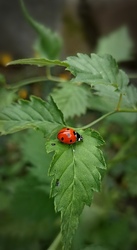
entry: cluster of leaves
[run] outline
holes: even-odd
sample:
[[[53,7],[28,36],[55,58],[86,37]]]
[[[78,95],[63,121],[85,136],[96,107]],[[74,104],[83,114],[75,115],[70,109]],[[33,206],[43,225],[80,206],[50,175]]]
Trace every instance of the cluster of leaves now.
[[[133,85],[129,85],[129,79],[125,72],[119,69],[117,64],[114,58],[110,55],[106,55],[100,56],[95,54],[91,54],[90,56],[84,54],[78,53],[77,56],[70,56],[64,61],[44,59],[37,58],[16,60],[11,63],[12,65],[17,64],[25,64],[42,66],[46,65],[51,66],[57,65],[66,67],[67,71],[68,69],[74,77],[69,81],[61,81],[63,80],[58,78],[59,82],[57,88],[54,89],[52,95],[57,105],[63,113],[65,118],[67,119],[71,117],[72,119],[75,115],[79,116],[85,113],[88,108],[93,109],[105,111],[111,111],[117,108],[117,105],[119,101],[120,95],[123,95],[120,104],[120,109],[131,108],[136,109],[136,100],[137,90]]]
[[[128,111],[137,112],[137,90],[132,85],[128,86],[129,80],[127,75],[123,71],[119,69],[115,59],[110,55],[106,55],[100,56],[95,54],[87,55],[79,53],[75,56],[70,56],[64,61],[56,59],[60,49],[60,45],[53,51],[54,44],[59,45],[58,38],[31,18],[26,11],[22,2],[22,5],[26,18],[35,29],[39,35],[39,44],[38,46],[40,54],[47,58],[36,58],[22,59],[11,62],[10,65],[21,64],[35,65],[45,67],[57,66],[65,67],[72,75],[71,80],[63,80],[59,77],[46,76],[46,80],[57,81],[57,86],[52,92],[46,101],[33,95],[29,100],[21,100],[10,104],[9,97],[12,99],[16,90],[6,90],[3,86],[1,89],[5,91],[5,96],[0,113],[0,129],[1,135],[11,134],[26,129],[32,129],[41,131],[44,135],[46,142],[46,147],[47,153],[51,153],[53,157],[45,160],[48,168],[50,160],[49,174],[52,178],[51,187],[51,196],[54,197],[55,210],[61,212],[61,227],[63,246],[64,250],[70,250],[73,237],[78,225],[79,219],[85,205],[91,206],[94,191],[100,191],[102,178],[106,169],[104,157],[99,147],[103,145],[104,141],[99,132],[89,128],[92,124],[88,124],[84,127],[78,128],[77,131],[83,136],[84,140],[73,145],[69,145],[61,144],[56,138],[58,130],[65,126],[69,126],[69,118],[73,118],[76,116],[80,116],[86,113],[87,109],[107,112],[106,117],[109,113],[124,112]],[[22,217],[27,215],[26,203],[21,207],[20,195],[22,192],[24,197],[31,200],[31,204],[30,209],[33,210],[32,217],[37,217],[34,209],[37,196],[38,200],[44,203],[37,202],[41,205],[42,209],[39,219],[43,218],[46,212],[44,199],[47,195],[48,191],[49,182],[45,183],[46,177],[43,164],[44,162],[41,152],[29,150],[29,148],[33,148],[33,138],[30,137],[31,142],[27,141],[27,149],[25,154],[31,163],[36,167],[32,171],[31,177],[22,182],[18,189],[16,190],[12,205],[12,212],[17,214],[16,209],[13,209],[15,204]],[[136,121],[136,116],[132,115],[132,122]],[[32,187],[28,194],[28,185]],[[28,155],[31,151],[31,157]],[[32,195],[34,191],[36,196]],[[41,195],[40,189],[43,191]],[[22,84],[27,84],[29,81]],[[38,190],[36,187],[38,183]],[[26,146],[22,149],[25,150]]]
[[[99,191],[100,189],[101,178],[102,174],[99,169],[105,169],[105,162],[102,154],[98,147],[104,143],[100,135],[93,130],[89,129],[82,130],[78,128],[78,132],[84,137],[84,142],[74,145],[63,145],[55,139],[51,140],[51,136],[55,138],[58,130],[67,125],[66,124],[61,111],[60,111],[51,97],[48,103],[36,97],[31,97],[30,101],[26,101],[22,100],[18,102],[5,107],[0,114],[0,130],[2,134],[7,134],[12,133],[29,128],[33,128],[41,130],[47,139],[47,152],[56,151],[52,161],[49,173],[53,177],[51,194],[54,198],[55,206],[56,211],[61,211],[62,225],[62,232],[64,249],[69,249],[71,245],[73,235],[78,225],[79,217],[85,205],[90,205],[93,197],[93,191]],[[70,57],[64,62],[67,64],[67,68],[75,77],[72,81],[65,83],[59,95],[61,101],[66,100],[66,96],[61,96],[65,88],[71,90],[66,94],[72,99],[70,108],[75,111],[72,115],[74,117],[76,110],[73,108],[79,106],[80,100],[84,97],[83,93],[88,96],[88,92],[83,84],[77,86],[77,82],[83,82],[95,86],[94,90],[96,90],[96,86],[109,86],[112,94],[112,87],[115,94],[115,89],[117,90],[115,98],[117,103],[121,94],[128,95],[128,89],[132,94],[133,98],[136,91],[132,91],[134,87],[127,87],[128,79],[125,73],[119,70],[115,61],[111,56],[107,56],[101,57],[94,54],[90,56],[79,54],[77,57]],[[135,99],[131,98],[132,102],[126,98],[128,107],[135,107]],[[13,63],[27,63],[28,59],[11,62]],[[77,94],[72,98],[71,92],[72,94],[71,88],[75,89]],[[108,94],[103,88],[99,88],[106,94]],[[86,103],[86,97],[80,105]],[[59,185],[55,184],[59,179]],[[33,58],[30,63],[33,64]],[[47,64],[46,58],[44,63]],[[85,69],[85,65],[89,65]],[[65,114],[69,114],[68,110]],[[40,58],[39,61],[40,66]]]
[[[80,145],[63,145],[55,139],[52,141],[47,139],[47,151],[50,152],[54,150],[56,153],[51,164],[50,175],[53,175],[52,189],[52,196],[55,196],[55,203],[56,211],[61,211],[62,217],[62,231],[64,242],[64,248],[69,250],[72,237],[78,224],[79,216],[81,213],[85,204],[90,205],[91,203],[93,191],[100,191],[101,174],[98,168],[105,169],[105,162],[100,150],[96,147],[103,144],[101,137],[97,132],[89,130],[81,131],[85,141]],[[55,136],[57,133],[58,129],[65,125],[61,113],[57,108],[52,99],[47,103],[33,96],[30,101],[21,101],[17,104],[12,104],[6,107],[1,111],[0,116],[1,121],[0,130],[2,134],[6,134],[13,133],[26,128],[36,128],[43,132],[48,139],[51,134]],[[59,187],[55,184],[58,179],[59,181]],[[66,239],[66,229],[68,233]],[[70,219],[68,221],[68,215]]]

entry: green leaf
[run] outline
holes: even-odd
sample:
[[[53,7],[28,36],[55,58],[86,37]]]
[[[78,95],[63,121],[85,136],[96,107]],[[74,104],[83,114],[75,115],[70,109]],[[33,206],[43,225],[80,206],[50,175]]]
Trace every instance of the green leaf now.
[[[7,64],[7,66],[9,65],[24,64],[22,65],[26,64],[31,65],[36,65],[40,67],[45,66],[54,66],[56,65],[63,66],[67,67],[68,65],[67,63],[59,60],[51,60],[44,58],[28,58],[24,59],[20,59],[12,61]]]
[[[66,61],[65,62],[70,65],[66,68],[75,76],[75,81],[89,83],[87,84],[94,85],[99,84],[110,85],[114,86],[116,89],[123,90],[125,86],[127,86],[128,82],[128,78],[126,74],[121,70],[118,69],[118,66],[114,58],[110,55],[106,55],[100,56],[95,54],[91,54],[91,56],[89,56],[85,54],[78,53],[76,58],[76,56],[74,56],[68,57]]]
[[[128,30],[129,29],[125,26],[121,27],[117,30],[104,37],[99,40],[98,45],[96,50],[97,52],[97,54],[103,54],[107,53],[112,55],[117,61],[121,61],[128,60],[132,58],[133,48],[133,42],[130,37]]]
[[[54,89],[52,94],[53,98],[66,119],[70,117],[71,118],[72,118],[77,115],[78,116],[85,114],[86,110],[88,106],[88,101],[89,89],[85,88],[86,87],[82,85],[78,85],[71,82],[65,82],[67,83],[60,84],[58,89]]]
[[[0,130],[1,134],[8,134],[23,130],[23,129],[32,128],[41,130],[45,135],[47,137],[51,136],[51,131],[54,132],[58,131],[62,126],[63,123],[65,125],[61,111],[58,109],[52,98],[50,98],[49,102],[46,102],[39,98],[32,96],[29,101],[23,100],[21,100],[17,103],[12,104],[4,108],[0,113]]]
[[[49,175],[53,176],[51,196],[54,197],[56,211],[61,211],[62,226],[61,227],[64,249],[69,250],[71,245],[72,239],[78,225],[80,215],[85,205],[90,206],[93,196],[93,191],[99,191],[101,182],[102,171],[105,171],[106,168],[104,159],[102,153],[98,147],[102,145],[104,142],[100,135],[94,130],[88,129],[84,131],[78,131],[83,137],[83,141],[72,145],[63,144],[56,140],[52,142],[47,142],[47,151],[50,152],[55,151],[52,163],[49,171]]]
[[[24,15],[27,20],[32,27],[36,32],[38,34],[38,38],[37,42],[34,47],[37,52],[41,57],[45,57],[49,59],[54,59],[58,58],[62,47],[62,41],[60,36],[56,33],[45,27],[41,24],[37,22],[31,17],[27,11],[23,2],[22,0],[21,3],[21,4]]]

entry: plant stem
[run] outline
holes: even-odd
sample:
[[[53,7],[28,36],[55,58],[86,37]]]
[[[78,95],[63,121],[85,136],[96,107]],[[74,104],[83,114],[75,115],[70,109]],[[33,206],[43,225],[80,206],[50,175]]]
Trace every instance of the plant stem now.
[[[116,112],[123,112],[132,113],[136,113],[137,111],[137,109],[118,109],[120,110],[116,110]]]
[[[48,81],[60,82],[62,83],[67,81],[59,77],[55,77],[50,74],[50,70],[48,68],[47,75],[48,76],[34,77],[20,81],[14,84],[10,85],[7,84],[6,87],[8,89],[18,89],[18,88],[26,85],[35,83],[39,82]]]
[[[90,127],[94,125],[107,117],[117,112],[116,110],[109,112],[106,114],[102,116],[96,120],[82,127],[81,129],[85,129]]]
[[[49,250],[56,250],[61,241],[61,233],[59,233],[52,243],[48,249]]]
[[[66,80],[62,79],[59,77],[50,76],[50,78],[48,75],[48,80],[49,80],[62,83],[66,82]]]
[[[61,77],[56,77],[51,75],[50,67],[47,67],[46,71],[47,79],[52,81],[61,82],[66,82],[66,80],[59,78]]]
[[[137,109],[119,109],[117,110],[116,108],[116,110],[109,112],[105,114],[96,120],[82,127],[81,128],[81,129],[85,129],[90,127],[94,125],[107,117],[113,114],[121,112],[119,113],[123,112],[136,113],[137,113]]]
[[[123,96],[121,92],[120,94],[119,99],[116,109],[118,111],[119,111],[122,99]]]
[[[46,78],[48,77],[42,76],[40,77],[34,77],[20,81],[14,84],[10,85],[6,84],[8,85],[6,85],[7,89],[18,89],[18,88],[26,85],[35,83],[36,82],[41,82],[49,80]]]

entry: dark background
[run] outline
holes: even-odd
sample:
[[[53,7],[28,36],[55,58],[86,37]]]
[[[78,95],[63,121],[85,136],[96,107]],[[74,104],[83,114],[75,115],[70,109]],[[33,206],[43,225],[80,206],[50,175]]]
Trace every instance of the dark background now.
[[[136,60],[137,50],[137,0],[110,0],[112,1],[104,0],[54,0],[26,0],[24,2],[29,12],[33,18],[61,34],[64,40],[64,51],[63,56],[74,54],[77,52],[93,52],[96,46],[98,39],[103,36],[108,34],[123,25],[127,25],[131,36],[134,42],[134,57]],[[33,42],[36,36],[35,32],[31,28],[26,21],[22,13],[19,0],[0,0],[0,32],[1,36],[0,41],[0,53],[10,53],[15,58],[31,57],[33,53],[32,48]]]

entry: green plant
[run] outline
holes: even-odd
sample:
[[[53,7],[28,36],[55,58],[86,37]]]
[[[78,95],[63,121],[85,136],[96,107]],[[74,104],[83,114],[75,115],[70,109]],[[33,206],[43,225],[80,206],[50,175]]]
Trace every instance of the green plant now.
[[[56,59],[57,50],[51,58],[36,58],[22,59],[11,62],[9,65],[23,64],[36,65],[39,67],[46,67],[46,75],[42,78],[29,79],[16,84],[13,86],[2,85],[2,90],[8,91],[3,101],[0,113],[0,129],[1,135],[12,134],[25,129],[34,129],[37,134],[37,130],[43,133],[45,139],[46,151],[51,154],[52,158],[49,156],[48,162],[50,162],[49,174],[52,178],[50,195],[54,198],[54,206],[56,212],[61,212],[61,229],[63,249],[67,250],[71,249],[73,237],[78,225],[81,214],[85,205],[91,206],[94,191],[98,192],[101,188],[101,182],[106,170],[106,165],[103,154],[100,148],[105,142],[99,132],[91,128],[102,121],[113,116],[118,119],[128,121],[128,114],[132,114],[130,121],[133,125],[136,121],[137,103],[137,90],[133,85],[129,85],[129,79],[126,73],[119,69],[115,59],[110,55],[106,55],[100,56],[96,54],[87,55],[80,53],[75,56],[71,56],[63,61]],[[42,80],[55,82],[56,86],[50,93],[46,100],[31,95],[30,100],[19,100],[7,105],[6,97],[9,101],[9,97],[21,87],[35,81],[44,81]],[[72,127],[83,136],[83,142],[70,145],[60,143],[56,137],[61,127]],[[28,181],[30,181],[33,194],[33,189],[35,190],[35,178],[38,174],[41,182],[40,188],[46,189],[46,196],[49,191],[48,187],[44,187],[49,185],[49,179],[46,186],[44,182],[43,172],[33,171],[33,176],[21,184],[20,188],[15,196],[15,203],[20,204],[20,194],[26,186]],[[87,110],[98,110],[103,114],[85,125],[82,124],[78,126],[73,120],[75,116],[80,116],[86,113]],[[52,67],[57,65],[64,68],[71,73],[71,80],[65,80],[58,76],[53,76],[51,73]],[[42,45],[47,54],[54,46],[55,40],[55,36],[51,35],[48,46],[43,46],[45,40],[42,40]],[[43,33],[43,29],[35,22],[29,18],[27,13],[29,20],[39,31],[40,37]],[[49,250],[54,249],[60,240],[60,234]],[[43,36],[47,43],[50,32]],[[34,165],[38,165],[37,161],[32,160]],[[34,196],[30,192],[30,197]],[[39,197],[39,193],[35,197]],[[41,42],[38,46],[41,47]],[[34,146],[27,146],[29,148]]]

